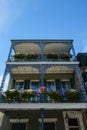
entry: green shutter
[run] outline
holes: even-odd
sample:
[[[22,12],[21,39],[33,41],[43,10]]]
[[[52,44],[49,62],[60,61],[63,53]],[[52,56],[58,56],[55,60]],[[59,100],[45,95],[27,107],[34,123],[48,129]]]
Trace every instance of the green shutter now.
[[[74,83],[74,79],[70,79],[71,88],[74,89],[75,88]]]
[[[30,87],[30,80],[25,80],[24,83],[24,89],[29,89]]]
[[[15,89],[15,80],[13,78],[12,81],[11,89]]]
[[[46,86],[46,79],[44,79],[44,86]]]
[[[60,79],[56,79],[55,81],[56,85],[56,90],[60,90],[61,88],[61,80]]]
[[[28,84],[27,89],[30,89],[30,80],[27,80]]]

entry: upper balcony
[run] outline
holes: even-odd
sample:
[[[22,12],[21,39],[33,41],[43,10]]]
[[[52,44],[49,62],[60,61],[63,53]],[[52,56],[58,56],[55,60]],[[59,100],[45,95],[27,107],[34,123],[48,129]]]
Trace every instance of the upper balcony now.
[[[48,54],[44,54],[42,59],[41,54],[30,53],[26,54],[22,53],[16,53],[12,56],[10,58],[11,63],[12,61],[15,62],[34,62],[37,61],[35,62],[45,61],[49,62],[50,61],[54,61],[52,62],[58,61],[62,61],[60,62],[64,61],[68,61],[66,62],[70,61],[68,62],[73,61],[73,56],[69,53],[65,52],[56,54],[55,52],[52,52]]]
[[[12,45],[8,58],[8,62],[11,61],[11,62],[15,61],[20,62],[30,62],[34,61],[32,62],[39,61],[48,61],[46,62],[53,61],[71,61],[75,60],[75,55],[73,51],[74,51],[73,48],[72,40],[12,40],[11,43],[12,41]]]

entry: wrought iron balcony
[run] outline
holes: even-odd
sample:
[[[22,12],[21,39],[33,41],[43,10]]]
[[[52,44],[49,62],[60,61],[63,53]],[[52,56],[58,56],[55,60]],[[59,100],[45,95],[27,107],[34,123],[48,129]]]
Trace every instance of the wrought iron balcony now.
[[[72,89],[68,91],[64,93],[65,92],[52,91],[48,91],[48,92],[44,90],[41,90],[41,92],[29,90],[24,90],[26,91],[22,92],[15,90],[9,90],[6,92],[1,94],[0,98],[0,102],[3,103],[54,103],[52,102],[60,103],[75,102],[86,102],[83,98],[81,92],[73,89]]]
[[[39,62],[43,61],[47,61],[48,62],[53,61],[53,62],[57,61],[61,62],[62,61],[74,61],[74,59],[72,58],[60,58],[62,57],[54,58],[48,58],[44,57],[42,58],[40,57],[28,59],[26,58],[14,58],[14,56],[11,56],[9,61],[14,62],[36,62],[41,61]]]

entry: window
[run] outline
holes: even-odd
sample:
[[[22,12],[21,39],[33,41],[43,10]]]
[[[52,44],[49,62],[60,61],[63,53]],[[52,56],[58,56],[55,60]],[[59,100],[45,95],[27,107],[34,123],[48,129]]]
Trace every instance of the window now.
[[[68,80],[61,80],[62,91],[66,90],[70,88],[70,81]]]
[[[44,125],[44,130],[49,130],[47,129],[51,130],[55,130],[55,123],[53,122],[45,122]]]
[[[85,130],[85,127],[84,126],[82,113],[79,111],[63,111],[64,122],[65,126],[65,130]],[[67,116],[66,117],[66,115],[67,115]]]
[[[10,119],[10,121],[12,128],[11,130],[27,130],[27,125],[29,124],[27,124],[29,121],[29,119]]]
[[[47,85],[46,83],[47,87],[47,91],[54,90],[56,90],[55,83],[55,81],[53,80],[47,80]]]
[[[18,90],[22,90],[20,91],[24,90],[24,81],[20,80],[17,80],[16,82],[16,86],[14,87]]]
[[[13,123],[12,126],[12,130],[26,130],[26,123]]]
[[[39,81],[37,80],[31,80],[31,85],[30,86],[32,87],[29,87],[33,90],[38,90],[39,88]]]
[[[80,130],[79,127],[77,118],[71,118],[73,119],[69,119],[68,126],[69,124],[69,130]]]

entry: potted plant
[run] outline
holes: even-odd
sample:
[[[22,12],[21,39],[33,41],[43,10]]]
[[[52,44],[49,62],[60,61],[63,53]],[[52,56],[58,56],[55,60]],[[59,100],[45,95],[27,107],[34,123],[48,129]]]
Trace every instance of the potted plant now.
[[[78,102],[81,98],[81,94],[80,90],[71,89],[65,93],[65,98],[66,96],[67,101],[72,102]]]
[[[72,56],[71,54],[67,52],[64,52],[60,54],[61,59],[65,59],[68,60],[73,57]]]
[[[56,53],[52,52],[48,54],[46,54],[46,58],[49,59],[58,59],[58,57]]]
[[[26,59],[28,60],[37,59],[38,57],[38,55],[33,53],[30,53],[26,55]]]
[[[20,100],[21,96],[21,92],[17,90],[13,89],[9,89],[11,90],[7,90],[5,93],[5,96],[7,100],[13,101],[17,101]]]
[[[14,53],[14,58],[17,59],[24,60],[26,56],[24,53],[16,53],[15,55]]]
[[[49,93],[48,91],[48,96],[55,102],[59,102],[63,101],[63,96],[60,92],[56,91],[50,91]]]
[[[24,90],[24,92],[22,92],[22,98],[24,102],[25,100],[25,102],[30,100],[30,99],[35,97],[36,95],[37,97],[37,92],[30,89],[26,89],[28,90]]]

